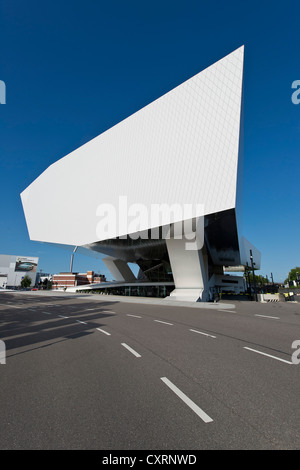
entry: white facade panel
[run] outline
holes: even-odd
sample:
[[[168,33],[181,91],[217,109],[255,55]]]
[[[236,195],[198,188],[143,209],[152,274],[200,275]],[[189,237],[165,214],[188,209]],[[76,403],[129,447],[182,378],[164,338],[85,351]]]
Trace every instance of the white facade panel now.
[[[118,222],[108,236],[97,229],[99,218],[98,208],[103,204],[110,204],[119,213],[120,196],[127,198],[128,207],[134,204],[144,205],[150,215],[152,204],[190,204],[194,209],[193,216],[207,214],[234,208],[236,203],[237,170],[238,162],[242,92],[243,58],[244,49],[241,47],[155,101],[52,165],[33,182],[21,195],[30,237],[34,240],[78,246],[127,234]],[[155,223],[149,218],[138,228],[142,230],[155,227]],[[40,198],[41,193],[50,193],[52,198]],[[180,219],[171,214],[169,223]],[[201,213],[197,213],[197,205],[201,205]]]

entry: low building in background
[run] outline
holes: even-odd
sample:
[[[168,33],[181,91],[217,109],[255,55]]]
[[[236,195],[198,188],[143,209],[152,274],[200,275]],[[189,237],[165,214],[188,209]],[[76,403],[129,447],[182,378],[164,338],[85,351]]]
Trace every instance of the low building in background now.
[[[101,274],[97,274],[92,271],[87,271],[87,273],[80,273],[62,272],[58,274],[53,275],[52,282],[52,289],[63,289],[65,288],[79,286],[93,284],[98,284],[106,281],[105,275]]]
[[[4,255],[0,255],[0,288],[11,288],[20,287],[22,279],[27,275],[31,280],[31,286],[34,286],[36,282],[37,270],[38,263],[39,257],[33,257],[13,255]]]

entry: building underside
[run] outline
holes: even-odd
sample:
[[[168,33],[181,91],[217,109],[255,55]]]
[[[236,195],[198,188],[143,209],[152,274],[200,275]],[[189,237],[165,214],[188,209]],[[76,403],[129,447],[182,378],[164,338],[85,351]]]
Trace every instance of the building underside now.
[[[152,239],[150,230],[142,236],[128,237],[121,237],[97,242],[81,247],[107,255],[103,260],[106,266],[120,286],[122,282],[128,287],[134,286],[133,281],[141,286],[145,283],[154,285],[163,283],[167,286],[175,286],[173,292],[168,291],[172,298],[182,300],[205,301],[212,300],[216,294],[229,288],[233,291],[236,286],[238,292],[245,287],[243,281],[238,282],[236,276],[230,278],[223,272],[238,269],[242,272],[246,266],[251,267],[250,249],[255,259],[254,264],[255,270],[260,268],[260,254],[243,236],[239,241],[237,226],[235,208],[204,216],[204,223],[200,224],[204,234],[202,238],[201,248],[193,246],[188,250],[186,244],[190,241],[181,234],[177,239],[168,232],[168,238],[164,237],[163,227],[159,227],[159,239]],[[127,263],[135,263],[140,267],[136,278]],[[200,233],[195,230],[195,241]],[[195,228],[197,223],[197,218],[193,222]]]

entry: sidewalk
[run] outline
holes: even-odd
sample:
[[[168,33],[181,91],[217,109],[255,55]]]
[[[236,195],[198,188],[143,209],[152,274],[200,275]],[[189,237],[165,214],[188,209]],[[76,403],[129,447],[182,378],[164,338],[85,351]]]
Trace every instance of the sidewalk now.
[[[199,302],[179,301],[160,298],[145,297],[123,296],[99,294],[80,294],[57,291],[39,290],[41,291],[29,291],[1,290],[0,294],[5,292],[13,294],[20,294],[36,296],[51,296],[61,298],[63,297],[68,298],[77,298],[109,302],[120,302],[135,303],[166,306],[187,307],[193,308],[218,309],[218,310],[225,309],[235,309],[235,305],[230,303],[216,302]]]

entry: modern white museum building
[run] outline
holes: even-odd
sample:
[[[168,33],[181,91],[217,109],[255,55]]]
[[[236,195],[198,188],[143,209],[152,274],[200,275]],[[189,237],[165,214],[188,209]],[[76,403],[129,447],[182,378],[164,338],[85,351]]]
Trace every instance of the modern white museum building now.
[[[72,249],[102,255],[104,262],[118,284],[131,285],[161,284],[173,286],[168,292],[172,298],[199,301],[208,301],[216,291],[239,282],[235,276],[224,275],[229,271],[242,271],[246,265],[260,269],[260,252],[242,236],[241,211],[243,150],[243,77],[244,47],[240,47],[228,55],[50,166],[22,192],[21,197],[30,238],[39,241],[68,246]],[[136,263],[139,267],[138,276],[134,274],[127,263]],[[41,195],[46,193],[53,195],[45,200]]]

